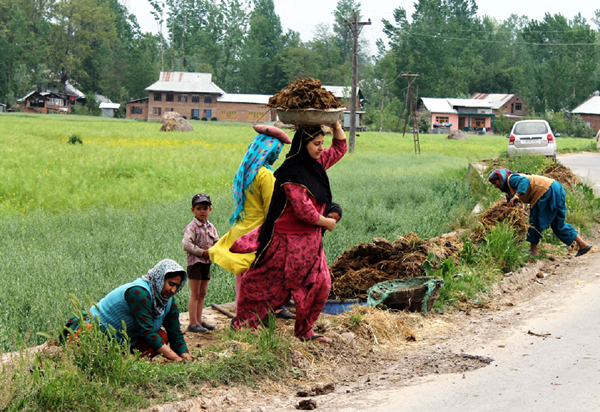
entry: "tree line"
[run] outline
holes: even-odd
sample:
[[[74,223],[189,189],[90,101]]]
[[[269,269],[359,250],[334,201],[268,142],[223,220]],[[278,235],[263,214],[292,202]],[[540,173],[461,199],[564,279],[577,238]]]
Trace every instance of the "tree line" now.
[[[333,13],[332,24],[316,24],[310,41],[302,41],[298,32],[283,30],[272,0],[150,0],[158,34],[142,32],[134,16],[117,0],[0,0],[0,101],[11,105],[31,90],[44,89],[53,83],[64,86],[68,81],[87,94],[102,94],[117,102],[146,96],[145,88],[157,80],[160,71],[210,72],[216,84],[229,93],[273,94],[298,77],[319,78],[323,84],[349,86],[351,82],[352,31],[344,22],[351,21],[354,9],[362,19],[361,3],[354,0],[339,0]],[[410,18],[404,7],[394,10],[393,19],[383,19],[385,39],[379,39],[372,51],[364,38],[360,39],[359,76],[367,122],[379,129],[395,129],[406,105],[407,80],[400,73],[420,73],[415,84],[420,97],[468,97],[474,93],[519,93],[533,113],[564,112],[573,108],[600,87],[600,9],[588,20],[579,13],[571,19],[559,14],[547,14],[540,21],[514,15],[503,21],[488,16],[478,16],[475,0],[417,0]]]

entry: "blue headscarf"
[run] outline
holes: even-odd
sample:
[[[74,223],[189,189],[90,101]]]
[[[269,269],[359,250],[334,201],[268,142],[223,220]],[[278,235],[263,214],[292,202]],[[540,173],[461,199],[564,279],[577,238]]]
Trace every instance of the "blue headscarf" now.
[[[489,176],[488,181],[500,180],[501,184],[500,189],[505,193],[509,194],[508,185],[508,179],[512,173],[509,169],[502,168],[493,170]]]
[[[167,273],[175,272],[183,278],[175,293],[177,293],[182,289],[186,282],[188,277],[186,271],[175,261],[168,259],[164,259],[159,262],[142,277],[142,279],[149,281],[152,288],[153,294],[152,304],[153,308],[153,313],[156,317],[162,315],[169,301],[173,296],[169,298],[164,298],[161,293],[164,285],[165,277]]]
[[[252,190],[252,183],[259,169],[264,166],[273,171],[271,166],[278,158],[283,145],[278,139],[264,134],[258,134],[249,146],[237,172],[233,182],[233,193],[235,201],[235,209],[233,214],[229,220],[230,226],[236,223],[244,218],[244,203],[247,189]]]

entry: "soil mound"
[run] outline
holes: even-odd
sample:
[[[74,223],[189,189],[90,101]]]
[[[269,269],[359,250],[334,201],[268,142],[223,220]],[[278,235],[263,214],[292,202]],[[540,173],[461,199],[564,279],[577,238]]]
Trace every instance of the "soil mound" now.
[[[284,89],[279,91],[269,99],[268,106],[275,108],[294,109],[306,109],[310,108],[323,110],[343,107],[334,95],[322,87],[320,80],[312,78],[302,78],[292,82]]]
[[[567,167],[561,164],[553,164],[546,167],[543,171],[543,175],[559,182],[563,185],[567,184],[574,188],[581,183],[577,176]]]
[[[447,234],[430,240],[420,239],[415,233],[408,233],[392,242],[382,238],[374,238],[372,243],[365,243],[356,245],[346,251],[336,259],[330,269],[332,284],[330,299],[342,300],[351,299],[366,299],[368,289],[377,283],[391,280],[412,278],[422,276],[422,265],[430,253],[442,260],[452,256],[456,256],[462,248],[462,242],[458,234]]]

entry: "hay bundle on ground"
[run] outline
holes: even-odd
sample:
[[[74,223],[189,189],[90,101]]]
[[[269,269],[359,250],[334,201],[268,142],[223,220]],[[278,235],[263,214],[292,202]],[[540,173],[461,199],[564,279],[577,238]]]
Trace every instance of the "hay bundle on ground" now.
[[[472,235],[471,238],[474,242],[480,242],[484,237],[486,232],[490,230],[501,222],[506,221],[514,228],[515,228],[520,236],[524,235],[529,227],[528,218],[528,214],[525,209],[524,205],[520,204],[514,207],[508,207],[504,200],[500,200],[479,216],[478,221],[481,224],[477,226]]]
[[[382,238],[375,238],[372,243],[367,243],[356,245],[346,251],[336,259],[330,269],[332,280],[330,299],[366,299],[368,289],[377,283],[390,280],[412,278],[422,276],[422,265],[430,253],[442,260],[457,254],[462,248],[462,244],[456,235],[449,234],[445,237],[440,237],[430,240],[420,239],[415,233],[408,233],[404,236],[399,238],[392,242]]]
[[[563,165],[559,164],[553,164],[548,166],[544,169],[542,174],[545,176],[558,181],[563,185],[570,185],[571,187],[575,187],[581,183],[577,176],[567,167]]]
[[[163,119],[163,123],[159,131],[175,131],[186,132],[195,131],[192,125],[178,113],[170,111],[164,114]]]
[[[275,108],[294,109],[306,109],[311,108],[323,110],[343,107],[342,105],[332,93],[321,87],[321,82],[313,78],[302,78],[292,82],[284,89],[279,91],[269,99],[268,106]]]

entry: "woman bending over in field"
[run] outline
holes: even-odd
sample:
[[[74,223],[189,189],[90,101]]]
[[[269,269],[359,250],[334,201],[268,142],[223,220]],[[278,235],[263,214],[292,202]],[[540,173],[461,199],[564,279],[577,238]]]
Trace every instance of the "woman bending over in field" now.
[[[565,221],[567,209],[565,200],[566,194],[561,184],[557,181],[543,176],[533,175],[524,175],[513,173],[507,169],[495,169],[489,176],[488,180],[498,189],[506,194],[508,206],[512,207],[517,202],[529,203],[531,208],[529,218],[530,227],[527,234],[527,241],[531,243],[529,253],[533,256],[538,256],[538,244],[541,240],[543,231],[551,227],[555,235],[569,247],[575,241],[578,245],[579,249],[575,256],[580,256],[587,253],[593,246],[582,239],[575,229]]]
[[[296,310],[295,336],[302,340],[312,340],[330,343],[330,338],[315,334],[312,328],[327,301],[331,286],[331,281],[322,242],[322,227],[332,232],[337,220],[323,216],[332,200],[328,177],[325,171],[343,157],[347,149],[345,136],[338,122],[333,127],[333,142],[329,149],[323,150],[324,134],[320,127],[300,129],[295,132],[290,151],[281,167],[275,173],[276,181],[270,208],[265,221],[262,226],[239,238],[230,249],[233,253],[245,253],[256,251],[256,258],[251,268],[242,274],[236,317],[233,324],[236,329],[245,326],[254,328],[267,319],[268,310],[278,308],[293,298]]]
[[[160,354],[174,361],[191,360],[181,329],[179,318],[179,312],[173,296],[181,290],[187,280],[187,274],[183,268],[173,260],[167,259],[161,261],[145,275],[132,282],[116,288],[90,309],[91,314],[95,320],[99,321],[106,331],[112,330],[109,326],[116,330],[116,339],[123,341],[123,321],[126,326],[126,331],[130,341],[131,349],[137,349],[145,356],[153,357]],[[76,318],[71,318],[66,326],[75,332],[80,328]],[[166,334],[161,328],[166,329]]]

